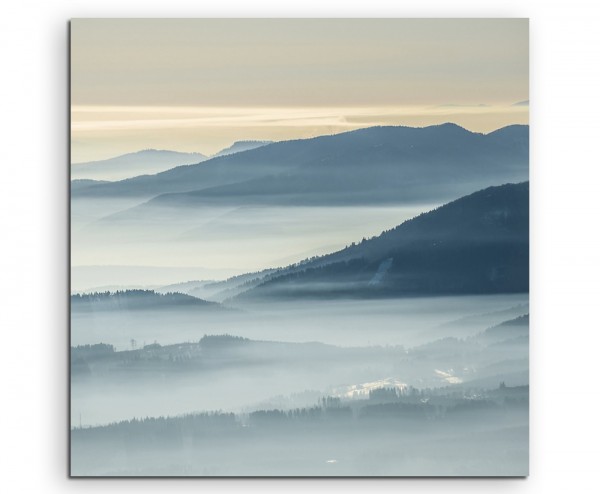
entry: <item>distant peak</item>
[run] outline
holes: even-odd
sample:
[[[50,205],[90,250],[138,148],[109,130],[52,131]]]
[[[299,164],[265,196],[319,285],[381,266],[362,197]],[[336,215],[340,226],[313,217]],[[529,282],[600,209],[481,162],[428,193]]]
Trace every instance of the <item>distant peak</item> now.
[[[264,140],[238,140],[240,141],[235,141],[232,145],[232,146],[236,145],[247,144],[268,144],[274,141]]]
[[[490,132],[485,135],[492,136],[504,134],[512,132],[512,133],[517,132],[522,133],[528,131],[530,125],[522,124],[514,124],[505,126]]]
[[[160,153],[179,154],[184,155],[192,155],[205,156],[201,154],[203,153],[195,152],[188,152],[171,150],[163,149],[147,148],[149,149],[143,149],[135,152],[129,153],[127,154],[137,154]]]
[[[428,129],[426,128],[447,130],[458,131],[468,133],[475,133],[455,123],[451,122],[446,122],[444,123],[438,124],[425,127],[423,128]]]
[[[248,151],[254,149],[273,143],[273,141],[251,140],[239,140],[241,141],[236,141],[228,147],[221,150],[212,156],[215,157],[222,156],[244,151]]]

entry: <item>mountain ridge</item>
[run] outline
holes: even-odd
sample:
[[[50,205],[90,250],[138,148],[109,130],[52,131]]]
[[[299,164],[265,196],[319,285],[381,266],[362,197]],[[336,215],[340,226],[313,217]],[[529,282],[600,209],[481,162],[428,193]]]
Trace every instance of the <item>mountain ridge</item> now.
[[[241,141],[236,141],[228,147],[222,149],[218,152],[211,156],[211,158],[228,155],[249,150],[254,149],[273,143],[275,141],[261,140],[239,140]]]
[[[217,310],[225,309],[219,304],[185,294],[176,292],[160,293],[153,290],[139,289],[124,290],[78,294],[72,294],[70,298],[73,313],[79,312],[111,310],[146,310],[183,307]]]
[[[191,153],[161,149],[145,149],[101,160],[76,163],[71,164],[71,180],[82,179],[117,181],[138,176],[152,174],[186,164],[197,164],[207,159],[205,155],[195,152]]]
[[[409,220],[368,240],[353,244],[339,251],[280,269],[227,301],[234,302],[246,299],[265,297],[285,298],[354,296],[365,297],[457,294],[478,293],[508,293],[527,292],[529,288],[528,268],[529,264],[529,182],[490,187],[460,198]]]
[[[445,199],[496,183],[516,182],[528,179],[528,145],[514,146],[515,141],[528,144],[528,126],[508,126],[504,132],[487,134],[473,133],[455,124],[443,124],[429,127],[377,126],[333,135],[277,142],[239,153],[211,158],[199,164],[181,166],[153,175],[136,177],[108,184],[98,184],[77,192],[76,197],[138,196],[148,198],[161,197],[158,202],[175,206],[196,205],[214,201],[236,204],[272,203],[281,204],[367,203],[397,201],[400,195],[407,199],[440,196]]]

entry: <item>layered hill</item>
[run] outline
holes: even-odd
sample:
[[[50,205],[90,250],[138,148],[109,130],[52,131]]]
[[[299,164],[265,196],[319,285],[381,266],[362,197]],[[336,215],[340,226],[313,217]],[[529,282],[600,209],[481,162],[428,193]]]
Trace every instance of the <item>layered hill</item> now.
[[[261,147],[268,144],[272,143],[272,141],[235,141],[232,145],[228,147],[223,149],[212,156],[212,157],[216,157],[228,155]]]
[[[238,302],[266,298],[382,297],[457,294],[481,294],[527,292],[529,288],[529,182],[487,188],[423,214],[375,237],[350,246],[335,253],[281,269],[249,285],[245,291],[230,300]]]
[[[74,197],[156,197],[151,203],[173,207],[195,206],[210,203],[233,205],[252,204],[285,204],[317,205],[388,203],[449,199],[489,185],[528,180],[528,126],[510,126],[486,135],[471,132],[452,123],[421,128],[401,127],[376,127],[309,139],[272,143],[253,149],[211,159],[196,165],[182,166],[154,175],[137,177],[109,184],[98,184],[74,192]]]
[[[162,294],[149,290],[124,290],[122,291],[71,295],[71,309],[72,313],[81,312],[87,312],[123,310],[127,311],[178,308],[184,308],[212,310],[219,310],[223,308],[218,303],[210,302],[183,293],[168,293]]]
[[[187,153],[165,150],[148,149],[103,160],[73,164],[71,168],[71,179],[76,180],[86,179],[95,180],[106,180],[110,181],[121,180],[141,175],[155,174],[181,165],[198,163],[204,161],[207,157],[199,153]]]

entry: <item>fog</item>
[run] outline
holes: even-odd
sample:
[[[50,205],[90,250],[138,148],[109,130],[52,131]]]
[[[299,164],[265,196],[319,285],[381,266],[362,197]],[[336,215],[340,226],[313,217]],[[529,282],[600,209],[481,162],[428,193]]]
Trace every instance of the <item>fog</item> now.
[[[72,245],[72,290],[91,293],[71,298],[71,473],[76,476],[198,475],[225,476],[526,475],[528,466],[529,305],[527,293],[456,295],[465,286],[476,286],[493,293],[495,279],[527,277],[514,255],[507,260],[497,252],[518,252],[492,242],[480,243],[481,224],[459,231],[468,245],[457,248],[475,268],[464,272],[480,284],[461,285],[452,271],[446,278],[450,283],[431,282],[420,296],[376,290],[394,274],[403,281],[408,250],[377,256],[368,270],[363,257],[351,258],[352,251],[368,250],[370,238],[431,207],[425,205],[362,207],[161,207],[133,201],[78,199],[73,202]],[[482,196],[497,198],[492,203],[469,202],[471,209],[484,217],[489,239],[508,228],[505,200],[517,205],[510,195],[487,191]],[[424,255],[425,261],[416,267],[431,281],[428,271],[458,260],[445,254],[453,244],[441,236],[441,248]],[[442,226],[453,233],[464,217],[459,215],[448,225],[443,218],[418,235],[425,241]],[[253,290],[276,273],[284,275],[276,290]],[[484,263],[476,263],[473,245],[489,250]],[[310,257],[331,253],[356,241],[357,246],[324,259]],[[320,276],[306,277],[307,264]],[[300,262],[280,272],[272,269]],[[528,189],[519,185],[522,200]],[[430,254],[439,263],[427,264]],[[399,245],[390,234],[385,240]]]
[[[233,275],[291,264],[313,256],[327,254],[366,237],[374,236],[431,207],[427,205],[360,207],[272,207],[268,206],[175,208],[151,206],[136,200],[76,199],[72,201],[72,285],[74,290],[87,290],[108,285],[134,286],[167,284],[188,281],[192,279],[224,279]],[[149,276],[145,268],[159,272],[157,277]]]
[[[399,476],[525,476],[528,472],[528,386],[513,387],[501,385],[487,390],[463,388],[398,392],[373,393],[362,400],[323,399],[309,407],[298,408],[290,411],[266,410],[236,414],[221,412],[123,422],[100,428],[77,428],[72,431],[72,475],[147,476],[175,475],[182,476]]]
[[[131,338],[141,344],[157,341],[163,345],[199,340],[204,334],[228,334],[252,339],[291,342],[303,342],[314,341],[343,346],[386,345],[416,345],[446,336],[467,337],[492,325],[528,313],[528,297],[524,294],[515,294],[379,300],[341,300],[256,303],[252,305],[240,305],[218,313],[184,309],[170,310],[101,311],[88,313],[73,312],[71,318],[71,344],[75,346],[101,342],[114,345],[118,350],[130,349]]]
[[[207,158],[199,153],[186,153],[164,150],[146,149],[141,151],[118,156],[107,159],[82,163],[73,163],[71,167],[71,179],[87,179],[116,181],[141,175],[154,174],[182,165],[199,163]]]
[[[195,411],[220,410],[239,412],[259,406],[270,408],[310,406],[318,396],[363,397],[373,388],[391,386],[402,390],[409,386],[428,388],[472,382],[482,386],[496,386],[502,381],[509,385],[528,384],[528,332],[510,324],[490,329],[529,312],[525,295],[495,296],[422,298],[399,300],[275,303],[243,309],[223,309],[218,311],[170,309],[72,312],[72,345],[75,349],[72,358],[72,425],[94,426],[137,417],[172,416]],[[98,355],[82,346],[100,342],[114,346],[114,352]],[[233,335],[215,342],[204,335]]]
[[[458,424],[454,421],[440,421],[435,431],[427,421],[416,425],[404,423],[396,418],[370,423],[359,419],[343,424],[292,424],[287,427],[249,427],[234,422],[231,428],[210,433],[205,430],[177,436],[171,441],[165,439],[166,433],[153,435],[141,428],[134,437],[130,434],[121,439],[123,433],[104,439],[96,439],[91,431],[74,431],[72,473],[76,476],[83,474],[101,476],[382,476],[523,476],[527,474],[528,445],[527,410],[515,413],[502,412],[502,416],[484,416],[477,432],[471,415]],[[141,434],[148,435],[148,439],[140,438]]]

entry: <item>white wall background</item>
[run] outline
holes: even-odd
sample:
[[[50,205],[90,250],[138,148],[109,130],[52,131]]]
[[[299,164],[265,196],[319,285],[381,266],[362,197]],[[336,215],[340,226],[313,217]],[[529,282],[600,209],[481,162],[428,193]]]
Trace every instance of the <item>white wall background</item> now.
[[[600,6],[592,1],[454,0],[421,0],[412,2],[303,0],[293,2],[222,0],[213,3],[176,0],[161,2],[111,0],[79,2],[68,1],[12,0],[3,3],[0,21],[0,122],[2,126],[0,150],[0,308],[2,403],[0,407],[0,489],[5,492],[186,492],[201,491],[300,492],[382,492],[507,493],[598,492],[599,481],[596,475],[600,458],[600,388],[596,363],[600,352],[600,326],[598,322],[600,263],[598,143],[600,139]],[[67,182],[68,110],[67,20],[72,17],[236,17],[530,17],[531,40],[532,206],[532,370],[531,477],[526,480],[308,480],[302,481],[128,480],[67,480]]]

